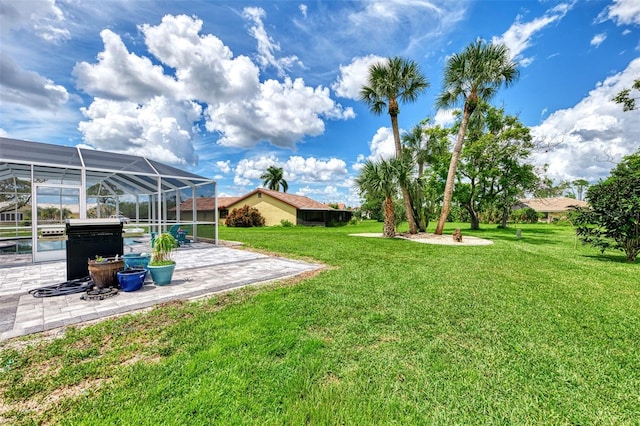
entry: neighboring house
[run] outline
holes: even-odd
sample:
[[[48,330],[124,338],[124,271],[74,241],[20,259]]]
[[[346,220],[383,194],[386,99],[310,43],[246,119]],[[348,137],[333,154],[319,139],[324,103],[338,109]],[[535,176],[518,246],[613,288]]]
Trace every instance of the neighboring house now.
[[[332,224],[345,223],[351,219],[352,212],[347,210],[338,210],[304,196],[295,195],[263,188],[259,188],[239,198],[227,207],[229,211],[248,205],[258,209],[265,220],[266,226],[280,225],[282,221],[288,221],[297,225],[314,226],[327,226]]]
[[[0,224],[12,224],[19,223],[23,221],[28,217],[30,217],[31,209],[31,205],[29,204],[23,206],[17,209],[15,208],[15,204],[11,202],[0,202]]]
[[[550,223],[555,219],[560,219],[565,213],[569,211],[574,207],[585,207],[589,204],[584,201],[566,197],[558,197],[556,198],[545,198],[523,199],[519,200],[519,204],[514,207],[514,209],[519,209],[528,207],[533,209],[537,212],[543,214],[543,220]]]
[[[197,221],[206,222],[214,222],[214,197],[198,197],[196,201]],[[218,197],[218,205],[219,217],[221,220],[226,218],[229,211],[228,206],[240,198],[241,197]],[[180,221],[190,222],[193,221],[193,214],[192,209],[193,203],[191,198],[188,199],[180,204]],[[171,209],[171,215],[170,219],[176,220],[176,209],[175,207]]]
[[[312,226],[327,226],[333,223],[346,223],[352,218],[352,212],[344,209],[339,210],[306,197],[262,188],[259,188],[243,196],[237,197],[218,197],[218,208],[220,223],[224,223],[227,216],[234,208],[240,208],[246,205],[257,208],[265,219],[265,226],[280,225],[282,221],[288,221],[294,224]],[[197,221],[208,222],[214,222],[214,201],[213,197],[201,197],[196,199]],[[186,222],[192,221],[192,199],[189,199],[180,204],[180,220]],[[171,208],[172,220],[176,215],[176,208]]]

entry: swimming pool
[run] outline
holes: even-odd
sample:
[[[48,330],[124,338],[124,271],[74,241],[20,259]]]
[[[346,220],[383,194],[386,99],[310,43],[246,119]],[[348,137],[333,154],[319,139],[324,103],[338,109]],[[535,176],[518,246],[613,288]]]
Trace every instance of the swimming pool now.
[[[0,255],[15,254],[32,254],[32,244],[31,240],[25,239],[18,239],[16,240],[5,240],[0,242]],[[66,241],[62,240],[57,241],[39,241],[39,251],[43,251],[66,250]],[[123,246],[131,246],[136,244],[140,244],[139,237],[125,237],[123,240]]]

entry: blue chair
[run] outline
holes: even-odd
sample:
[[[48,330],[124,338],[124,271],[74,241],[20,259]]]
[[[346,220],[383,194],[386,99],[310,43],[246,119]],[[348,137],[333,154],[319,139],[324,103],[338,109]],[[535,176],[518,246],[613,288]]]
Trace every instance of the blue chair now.
[[[175,224],[170,227],[170,228],[168,232],[175,238],[178,244],[178,246],[181,246],[185,244],[190,244],[191,241],[188,239],[186,237],[188,231],[182,227],[184,226],[179,224]]]

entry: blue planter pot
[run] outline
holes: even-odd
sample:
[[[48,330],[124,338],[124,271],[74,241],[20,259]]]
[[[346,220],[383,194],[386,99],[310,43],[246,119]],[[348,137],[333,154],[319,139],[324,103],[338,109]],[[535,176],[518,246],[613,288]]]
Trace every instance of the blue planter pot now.
[[[130,292],[138,290],[142,287],[147,273],[146,269],[142,268],[136,269],[130,269],[117,272],[117,278],[121,289],[126,292]]]
[[[129,253],[122,255],[125,263],[125,268],[129,269],[130,268],[142,268],[147,269],[148,264],[151,258],[151,254]]]
[[[148,265],[148,269],[151,274],[154,284],[159,285],[166,285],[170,283],[172,278],[173,273],[175,268],[175,263],[163,266],[156,266]]]

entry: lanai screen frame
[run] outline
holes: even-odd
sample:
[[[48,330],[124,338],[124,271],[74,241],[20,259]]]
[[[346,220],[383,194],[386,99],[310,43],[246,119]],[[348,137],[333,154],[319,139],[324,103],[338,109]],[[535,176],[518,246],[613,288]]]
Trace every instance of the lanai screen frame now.
[[[214,222],[205,222],[214,225],[214,243],[218,246],[217,182],[213,180],[144,157],[82,148],[48,144],[0,137],[0,180],[20,178],[31,182],[31,195],[33,196],[36,183],[34,178],[35,174],[57,180],[63,181],[70,176],[80,182],[80,219],[86,219],[88,181],[93,185],[100,183],[122,190],[124,196],[128,195],[136,197],[136,206],[141,195],[149,197],[149,210],[147,223],[152,231],[162,232],[167,230],[168,225],[176,223],[185,223],[180,220],[180,193],[191,188],[191,197],[193,201],[192,212],[196,212],[196,190],[201,187],[212,184],[214,201]],[[177,196],[175,220],[168,220],[167,199],[173,191]],[[197,215],[193,215],[192,221],[186,223],[192,225],[194,240],[197,241],[197,225],[206,223],[197,220]],[[119,194],[113,193],[117,210]],[[32,237],[34,245],[38,236],[33,230]],[[32,228],[35,222],[32,218]]]

